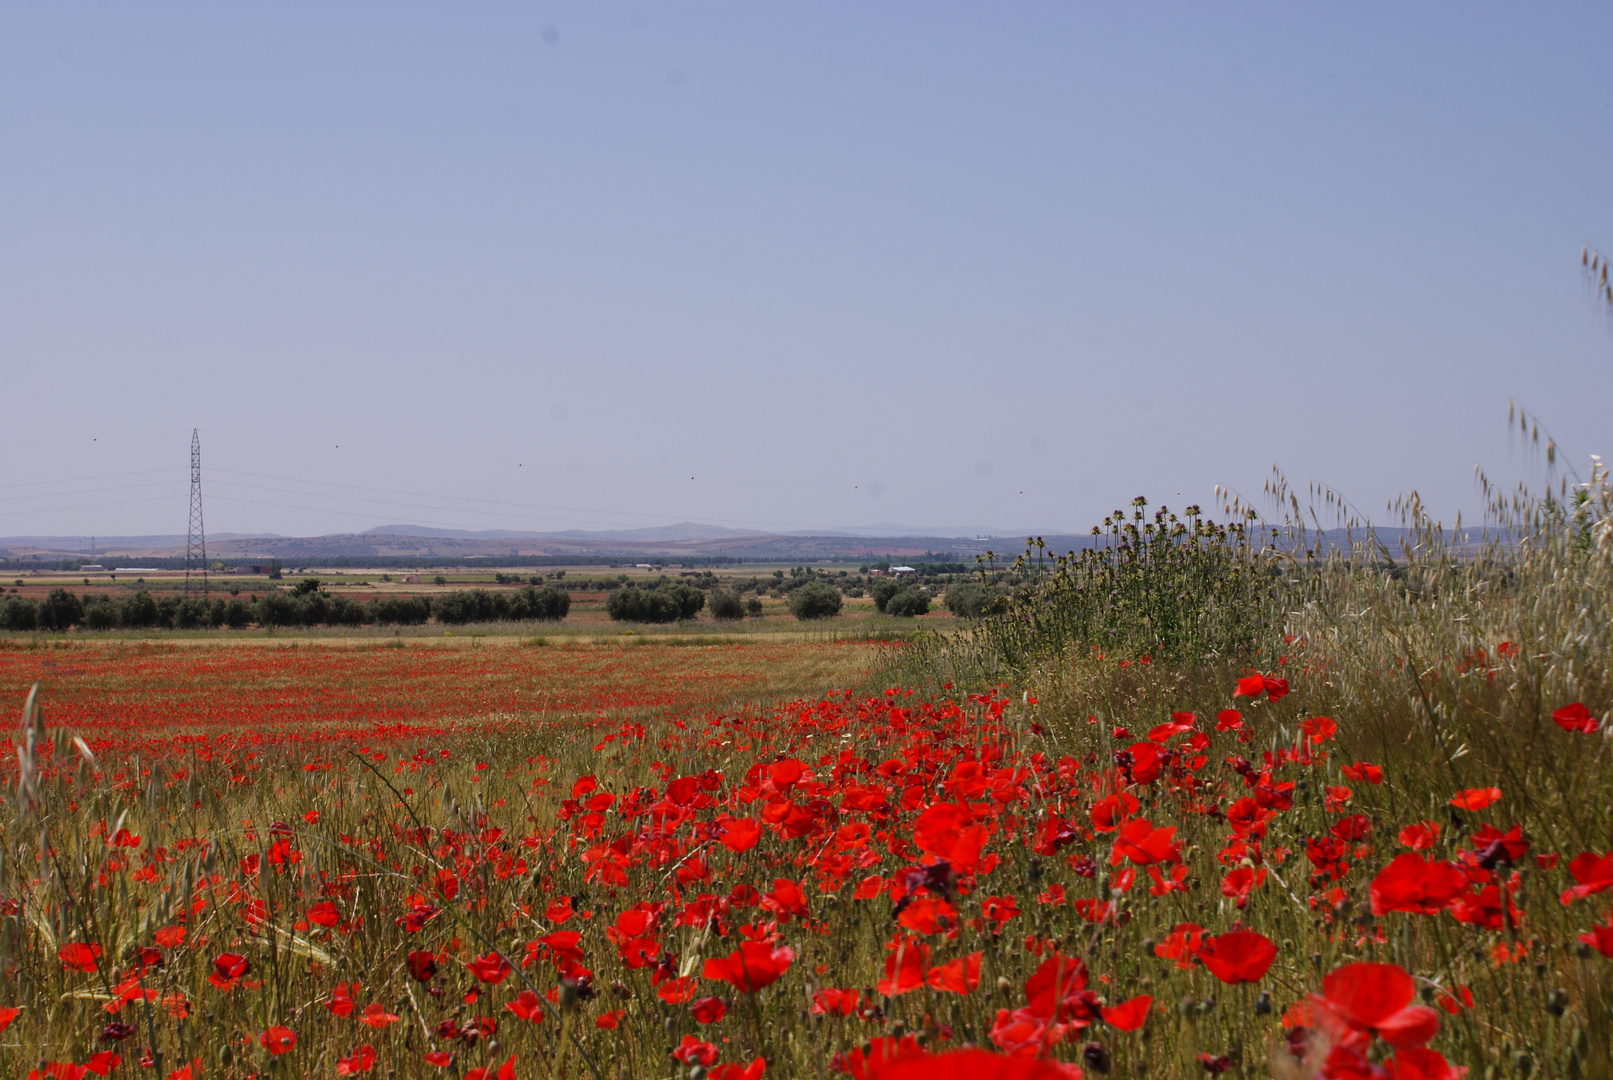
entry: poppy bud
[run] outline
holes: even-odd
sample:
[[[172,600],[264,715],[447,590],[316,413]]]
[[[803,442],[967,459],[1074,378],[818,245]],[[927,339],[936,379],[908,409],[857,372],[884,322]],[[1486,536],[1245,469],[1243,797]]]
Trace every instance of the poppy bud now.
[[[567,979],[562,981],[560,989],[560,1004],[563,1009],[571,1009],[576,1007],[580,997],[577,982]]]
[[[1108,1074],[1111,1066],[1110,1056],[1105,1048],[1100,1043],[1094,1042],[1088,1044],[1082,1051],[1082,1063],[1087,1069],[1100,1074]]]
[[[1419,990],[1419,995],[1425,1003],[1430,1003],[1434,1000],[1435,994],[1435,988],[1431,985],[1424,985]]]
[[[1519,1052],[1514,1058],[1513,1064],[1516,1072],[1521,1076],[1527,1077],[1532,1073],[1534,1066],[1534,1062],[1532,1056],[1525,1052]]]
[[[1568,998],[1567,993],[1561,989],[1555,989],[1548,995],[1546,1007],[1547,1012],[1554,1017],[1561,1017],[1564,1013]]]
[[[1270,993],[1266,991],[1262,991],[1257,998],[1253,1006],[1253,1010],[1256,1015],[1269,1015],[1272,1011],[1272,1005]]]
[[[1007,994],[1011,993],[1013,986],[1012,982],[1005,977],[1000,976],[997,981],[997,988],[999,993]]]
[[[689,1080],[703,1080],[707,1074],[705,1067],[696,1063],[689,1071]]]

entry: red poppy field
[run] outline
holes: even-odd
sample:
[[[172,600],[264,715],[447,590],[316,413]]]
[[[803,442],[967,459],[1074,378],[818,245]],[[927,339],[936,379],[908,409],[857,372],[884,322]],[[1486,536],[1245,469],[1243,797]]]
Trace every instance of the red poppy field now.
[[[1547,701],[1531,726],[1453,756],[1416,729],[1340,709],[1330,658],[1296,644],[1261,669],[1187,670],[1090,656],[1039,702],[1036,686],[869,688],[873,647],[835,645],[597,648],[71,647],[0,652],[9,693],[40,679],[39,705],[18,730],[0,878],[0,1070],[15,1077],[317,1077],[596,1078],[1260,1076],[1427,1080],[1463,1075],[1606,1076],[1613,943],[1604,714],[1576,700]],[[1507,644],[1457,660],[1443,690],[1491,705],[1536,659]]]

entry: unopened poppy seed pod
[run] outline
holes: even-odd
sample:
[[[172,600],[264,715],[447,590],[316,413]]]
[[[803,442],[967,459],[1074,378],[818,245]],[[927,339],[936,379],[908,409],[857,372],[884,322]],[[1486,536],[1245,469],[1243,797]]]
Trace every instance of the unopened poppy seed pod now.
[[[1270,993],[1266,991],[1262,991],[1257,998],[1253,1006],[1253,1010],[1256,1015],[1269,1015],[1272,1011],[1272,1005]]]

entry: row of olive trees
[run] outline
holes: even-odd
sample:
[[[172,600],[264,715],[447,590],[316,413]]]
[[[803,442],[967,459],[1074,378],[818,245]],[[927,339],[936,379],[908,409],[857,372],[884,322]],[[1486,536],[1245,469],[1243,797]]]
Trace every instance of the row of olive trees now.
[[[174,594],[155,596],[145,590],[115,598],[102,593],[81,597],[63,589],[54,589],[41,601],[13,595],[0,602],[0,629],[14,631],[63,631],[78,625],[93,630],[162,628],[177,629],[320,626],[419,625],[433,618],[446,625],[497,621],[562,620],[569,614],[570,598],[564,589],[530,586],[511,591],[470,590],[446,593],[433,598],[422,596],[379,597],[364,603],[325,592],[317,579],[308,578],[289,591],[273,591],[249,600],[236,596],[212,599]]]

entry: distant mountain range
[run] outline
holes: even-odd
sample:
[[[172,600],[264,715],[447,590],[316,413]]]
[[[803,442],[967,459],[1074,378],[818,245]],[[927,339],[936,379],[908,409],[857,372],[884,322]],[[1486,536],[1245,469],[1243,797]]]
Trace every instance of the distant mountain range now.
[[[229,564],[260,563],[272,558],[300,565],[357,565],[370,558],[392,565],[431,565],[434,560],[487,560],[484,566],[503,558],[542,562],[734,559],[779,562],[848,561],[883,558],[914,560],[943,555],[966,561],[989,552],[1008,560],[1023,550],[1028,533],[958,535],[950,530],[908,530],[898,525],[791,534],[743,530],[687,522],[666,526],[608,531],[571,530],[551,533],[489,530],[453,530],[398,524],[357,533],[298,538],[272,534],[215,534],[208,537],[208,558]],[[175,535],[121,537],[0,537],[0,560],[10,563],[72,559],[112,564],[185,558],[186,537]],[[1088,535],[1043,533],[1047,552],[1057,553],[1088,548],[1096,541]],[[1378,529],[1379,539],[1393,546],[1406,530]],[[1327,533],[1309,542],[1324,546],[1341,542],[1344,534]]]

